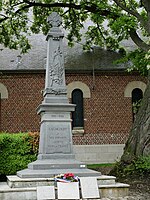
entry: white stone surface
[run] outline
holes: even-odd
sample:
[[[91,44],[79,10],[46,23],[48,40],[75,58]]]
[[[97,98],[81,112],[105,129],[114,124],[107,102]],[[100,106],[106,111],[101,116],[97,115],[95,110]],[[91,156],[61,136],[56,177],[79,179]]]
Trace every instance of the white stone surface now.
[[[80,199],[79,192],[79,184],[78,182],[64,183],[59,182],[57,183],[58,191],[58,199]]]
[[[8,183],[2,182],[0,182],[0,200],[37,200],[36,194],[35,190],[36,192],[36,188],[35,187],[29,188],[8,188],[10,187],[6,184]]]
[[[123,153],[124,144],[108,144],[110,145],[104,144],[106,145],[75,145],[73,146],[73,150],[75,154],[75,158],[80,161],[88,164],[88,163],[92,164],[90,163],[115,163],[117,159],[118,160],[119,160]]]
[[[110,185],[115,184],[115,181],[116,177],[112,176],[101,175],[101,176],[97,178],[98,185]]]
[[[81,190],[82,198],[85,199],[96,198],[100,198],[99,190],[98,188],[97,179],[94,177],[82,177],[81,179],[80,177]]]
[[[28,179],[29,178],[23,179],[15,175],[12,176],[7,176],[7,183],[10,188],[18,188],[33,187],[42,186],[49,185],[53,185],[54,179],[52,178],[34,178],[30,179],[32,178]]]
[[[37,187],[30,187],[30,186],[23,188],[10,188],[7,184],[6,182],[0,182],[0,200],[37,200]],[[107,186],[105,182],[105,185],[99,185],[99,189],[101,197],[100,199],[102,198],[106,199],[110,200],[108,199],[118,200],[122,198],[122,200],[127,200],[126,197],[127,197],[129,193],[128,194],[129,185],[120,183],[110,184],[110,182]],[[104,175],[96,178],[98,179],[99,181],[100,177],[105,180],[107,180],[108,177],[109,181],[112,177],[112,181],[115,177],[105,176]],[[27,180],[27,183],[31,181],[37,181],[37,179],[30,179],[32,180],[26,179],[28,180],[24,179],[25,183]],[[66,196],[68,196],[67,200],[68,199],[71,199],[68,195],[68,187]],[[145,199],[149,200],[150,198],[142,198],[141,200],[145,200]],[[136,196],[133,200],[137,200]],[[53,180],[51,178],[52,183],[54,184]],[[42,179],[38,179],[38,180],[42,181]],[[45,182],[44,178],[43,181]],[[45,185],[46,186],[50,184]],[[33,185],[35,184],[30,184]],[[56,192],[57,194],[57,189]],[[111,196],[110,194],[111,192]],[[146,197],[146,195],[144,196]],[[13,180],[13,177],[12,178]],[[22,180],[23,182],[23,179]]]
[[[37,200],[48,200],[55,199],[55,191],[54,186],[38,186],[37,189]]]

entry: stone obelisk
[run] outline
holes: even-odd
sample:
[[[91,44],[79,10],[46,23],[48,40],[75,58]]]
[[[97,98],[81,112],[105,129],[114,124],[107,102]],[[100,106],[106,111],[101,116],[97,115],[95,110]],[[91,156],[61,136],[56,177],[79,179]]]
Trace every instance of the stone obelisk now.
[[[43,178],[52,177],[57,174],[62,173],[68,173],[66,172],[74,173],[79,176],[97,176],[101,174],[92,170],[87,169],[85,165],[75,159],[75,155],[73,154],[72,141],[72,137],[71,122],[70,113],[75,110],[75,105],[69,103],[67,96],[67,93],[65,79],[64,60],[63,49],[63,45],[62,41],[64,36],[62,32],[59,28],[62,22],[60,17],[55,11],[48,17],[48,21],[52,28],[50,30],[47,36],[47,59],[46,70],[45,87],[43,95],[44,99],[42,103],[38,108],[37,111],[41,116],[40,139],[38,159],[36,161],[29,164],[27,169],[17,172],[17,175],[22,178]]]

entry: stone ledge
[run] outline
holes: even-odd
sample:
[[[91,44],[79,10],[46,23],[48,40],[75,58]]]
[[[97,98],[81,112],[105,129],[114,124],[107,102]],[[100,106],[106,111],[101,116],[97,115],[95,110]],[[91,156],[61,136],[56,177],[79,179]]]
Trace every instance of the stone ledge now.
[[[55,179],[51,178],[21,178],[15,175],[11,176],[7,176],[7,179],[11,181],[25,182],[39,181],[52,181]]]
[[[36,187],[22,188],[10,188],[7,184],[6,182],[2,182],[0,185],[0,193],[15,192],[20,192],[31,191],[35,191],[36,189]],[[1,197],[0,199],[2,200]]]
[[[43,186],[48,184],[50,185],[54,185],[54,178],[21,178],[17,176],[7,176],[7,181],[10,188],[15,188],[26,187],[30,187]],[[110,185],[115,184],[115,181],[116,177],[112,176],[100,175],[102,176],[97,176],[98,185]]]
[[[115,178],[117,177],[113,176],[102,175],[96,178],[99,180],[99,179],[103,180],[107,179],[111,180],[112,179],[117,179]]]
[[[9,186],[5,183],[1,183],[0,186],[0,199],[5,200],[25,200],[36,200],[37,187],[25,188],[9,188]],[[128,184],[118,183],[110,185],[99,185],[99,189],[101,197],[102,198],[115,198],[124,197],[128,196],[129,186]]]
[[[84,168],[77,169],[79,168],[73,169],[74,168],[69,169],[71,168],[65,169],[57,169],[41,170],[37,170],[25,169],[17,172],[17,175],[21,178],[25,178],[23,179],[30,178],[54,178],[54,176],[58,174],[67,173],[67,172],[75,174],[76,176],[83,177],[87,177],[92,176],[97,177],[101,175],[101,173],[90,169],[85,168],[85,165],[80,166]]]
[[[111,185],[99,186],[99,190],[101,195],[101,198],[117,198],[124,197],[128,196],[129,190],[129,185],[125,184],[116,183],[115,185]]]
[[[41,186],[39,185],[43,186],[48,184],[50,185],[54,185],[54,178],[21,178],[15,175],[13,176],[7,176],[7,181],[10,188],[14,188],[27,187],[32,187]],[[110,185],[115,184],[115,181],[116,177],[112,176],[100,175],[102,176],[97,176],[97,180],[99,185]]]
[[[101,176],[97,178],[98,185],[110,185],[115,184],[116,177],[112,176],[101,175]]]
[[[129,188],[130,186],[130,185],[122,183],[117,183],[110,185],[111,184],[105,185],[99,185],[99,188],[122,188],[126,187]]]

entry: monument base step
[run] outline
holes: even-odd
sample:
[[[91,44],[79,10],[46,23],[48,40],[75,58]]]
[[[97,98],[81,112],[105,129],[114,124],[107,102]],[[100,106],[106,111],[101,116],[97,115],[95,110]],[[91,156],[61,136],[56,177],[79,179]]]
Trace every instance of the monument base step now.
[[[15,175],[13,176],[7,176],[7,182],[9,187],[12,188],[17,188],[32,187],[43,186],[50,185],[54,185],[54,178],[21,178]],[[117,178],[113,176],[99,175],[101,176],[97,176],[98,185],[104,185],[102,186],[109,185],[115,184],[115,179]]]
[[[96,177],[101,175],[101,173],[96,171],[85,168],[77,169],[79,168],[75,169],[70,168],[72,169],[66,168],[68,169],[57,169],[41,170],[37,170],[25,169],[17,172],[17,175],[21,178],[54,178],[54,176],[59,174],[66,173],[72,173],[76,175],[76,176],[83,177],[96,176]]]
[[[11,188],[6,184],[8,183],[0,182],[0,199],[3,200],[21,200],[19,199],[24,200],[37,200],[37,196],[36,187],[22,188]]]
[[[37,200],[37,187],[33,187],[19,188],[10,188],[7,184],[2,182],[1,184],[0,182],[0,199],[3,200],[23,200]],[[116,184],[104,185],[99,185],[99,189],[101,197],[102,198],[115,198],[124,197],[128,196],[129,186],[129,185],[121,183],[114,183]],[[57,188],[56,189],[57,191]]]
[[[62,158],[64,159],[41,159],[40,161],[40,159],[33,162],[29,164],[28,165],[28,169],[36,170],[57,169],[69,169],[67,168],[71,169],[71,168],[75,169],[86,168],[86,165],[82,163],[81,162],[74,159],[68,159]]]
[[[120,183],[114,183],[116,184],[108,185],[99,185],[99,189],[101,197],[102,198],[116,198],[123,197],[121,198],[128,196],[129,192],[129,186],[128,184]]]

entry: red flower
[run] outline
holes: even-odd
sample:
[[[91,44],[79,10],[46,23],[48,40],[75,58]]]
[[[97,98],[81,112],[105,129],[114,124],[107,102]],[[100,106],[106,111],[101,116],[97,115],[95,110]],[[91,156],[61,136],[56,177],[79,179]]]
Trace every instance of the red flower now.
[[[65,175],[64,173],[64,178],[68,179],[69,178],[73,178],[74,176],[74,174],[72,173],[66,173]]]

